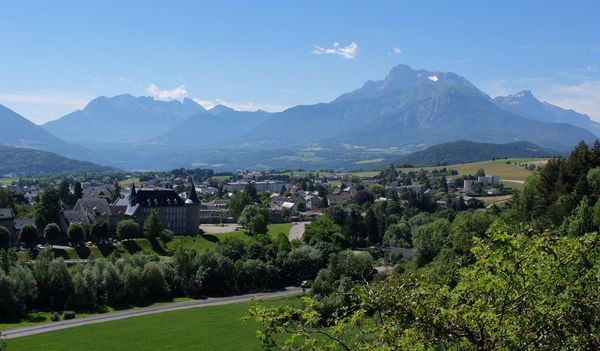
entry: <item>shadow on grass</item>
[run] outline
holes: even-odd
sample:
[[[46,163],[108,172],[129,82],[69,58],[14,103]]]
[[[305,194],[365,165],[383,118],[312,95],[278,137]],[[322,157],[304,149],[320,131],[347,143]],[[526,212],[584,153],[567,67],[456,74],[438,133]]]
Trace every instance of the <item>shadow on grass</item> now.
[[[34,312],[30,312],[26,314],[26,315],[19,319],[19,318],[0,317],[0,323],[5,324],[16,324],[25,322],[28,323],[38,323],[45,322],[49,319],[46,316],[39,313]]]
[[[138,244],[133,240],[125,240],[127,241],[123,241],[122,244],[123,247],[128,253],[133,254],[142,251],[142,250]]]
[[[202,237],[209,241],[213,243],[218,243],[219,241],[218,237],[212,234],[203,234]]]
[[[154,251],[158,254],[164,256],[168,254],[167,252],[156,239],[151,239],[150,241],[153,251]]]
[[[76,247],[75,245],[75,250],[79,258],[84,259],[88,259],[90,255],[91,251],[90,250],[87,246],[83,245],[77,245]]]
[[[70,258],[67,253],[66,250],[62,249],[53,248],[52,251],[55,257],[58,258],[62,258],[65,260],[70,259]]]
[[[115,249],[114,245],[110,244],[102,243],[97,246],[103,257],[106,257],[113,253],[115,250]]]

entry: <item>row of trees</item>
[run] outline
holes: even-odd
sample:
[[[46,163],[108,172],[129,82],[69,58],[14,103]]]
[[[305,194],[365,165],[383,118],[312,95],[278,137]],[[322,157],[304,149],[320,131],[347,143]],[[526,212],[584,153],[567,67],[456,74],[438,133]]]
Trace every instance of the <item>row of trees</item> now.
[[[51,310],[60,311],[65,309],[80,310],[91,310],[104,305],[119,307],[149,303],[182,296],[226,295],[251,291],[262,291],[292,284],[296,285],[304,280],[314,278],[319,270],[328,264],[327,258],[322,251],[306,245],[290,244],[284,234],[275,240],[265,235],[256,235],[250,243],[238,238],[226,238],[214,249],[200,252],[184,248],[178,249],[170,260],[161,260],[157,257],[139,254],[119,258],[115,253],[108,258],[90,260],[84,264],[79,264],[68,267],[62,258],[54,258],[50,248],[42,249],[33,263],[26,257],[18,258],[15,250],[0,250],[0,315],[2,319],[13,318],[17,319],[31,309]]]
[[[117,223],[116,230],[117,237],[123,240],[140,237],[142,235],[150,239],[161,237],[166,240],[170,240],[174,234],[169,230],[164,228],[157,213],[153,210],[145,221],[142,228],[136,221],[130,219],[122,220]],[[105,219],[100,218],[90,226],[89,233],[92,237],[101,242],[107,239],[110,235],[110,227],[108,223]],[[40,234],[35,225],[25,225],[20,229],[17,240],[31,246],[38,242],[40,238]],[[66,236],[68,240],[72,243],[76,245],[81,243],[85,237],[85,230],[82,224],[77,222],[73,222],[68,225]],[[42,233],[45,241],[52,245],[57,240],[61,237],[62,233],[60,227],[55,223],[47,223]],[[0,248],[8,246],[10,242],[10,232],[4,227],[0,225]]]

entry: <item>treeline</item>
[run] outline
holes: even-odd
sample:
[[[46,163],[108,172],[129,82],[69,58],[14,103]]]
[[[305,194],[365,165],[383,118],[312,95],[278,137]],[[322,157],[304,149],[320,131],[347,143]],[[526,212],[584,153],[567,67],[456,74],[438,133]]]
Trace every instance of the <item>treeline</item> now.
[[[596,141],[591,148],[583,142],[578,145],[568,157],[552,159],[534,175],[528,179],[521,194],[514,200],[514,210],[511,214],[514,220],[528,222],[537,230],[560,227],[566,230],[567,225],[563,226],[566,218],[570,221],[582,221],[586,223],[582,229],[591,230],[593,225],[596,229],[600,224],[600,142]],[[575,218],[579,212],[579,219]]]
[[[239,238],[226,238],[213,250],[197,251],[180,247],[170,259],[161,260],[157,257],[140,254],[123,257],[112,255],[108,258],[97,259],[69,267],[62,258],[54,258],[51,249],[42,249],[34,262],[27,258],[18,258],[15,250],[0,250],[0,316],[6,320],[17,320],[30,310],[62,311],[66,310],[93,311],[102,306],[124,307],[168,300],[181,296],[197,297],[226,295],[274,289],[290,285],[298,285],[301,281],[314,278],[319,270],[328,264],[328,257],[319,249],[298,243],[290,244],[284,234],[275,241],[264,235],[258,235],[250,244]]]

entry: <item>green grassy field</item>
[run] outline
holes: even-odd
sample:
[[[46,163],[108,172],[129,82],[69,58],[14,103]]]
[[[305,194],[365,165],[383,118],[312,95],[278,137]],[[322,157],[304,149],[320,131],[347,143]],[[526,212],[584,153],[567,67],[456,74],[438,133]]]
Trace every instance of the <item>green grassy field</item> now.
[[[459,175],[472,175],[476,173],[478,169],[483,169],[486,174],[501,176],[501,179],[520,180],[524,180],[533,173],[517,163],[523,163],[544,164],[547,159],[539,159],[529,158],[527,159],[512,159],[504,160],[486,161],[462,164],[446,166],[449,168],[456,169],[459,173]],[[508,160],[510,164],[507,163]]]
[[[518,163],[527,164],[532,164],[541,165],[546,164],[547,158],[511,158],[509,159],[495,160],[449,165],[445,166],[446,168],[455,169],[459,172],[459,175],[474,175],[478,169],[484,169],[486,174],[497,175],[504,179],[519,180],[525,180],[532,172],[528,170]],[[361,177],[372,177],[378,175],[380,171],[359,171],[357,172],[349,172],[350,175]],[[429,170],[443,168],[437,165],[436,167],[398,168],[404,172],[417,171],[421,169]],[[294,176],[305,176],[310,172],[300,171],[282,173],[283,175]],[[340,173],[318,172],[311,172],[326,176]]]
[[[128,186],[132,184],[135,184],[139,186],[141,184],[140,179],[139,177],[135,177],[133,178],[129,178],[118,182],[122,186]]]
[[[248,314],[250,302],[199,308],[167,312],[83,326],[9,340],[7,344],[9,351],[21,350],[25,351],[44,350],[56,351],[61,350],[109,350],[113,351],[124,350],[131,351],[144,350],[212,350],[216,351],[241,350],[261,350],[260,344],[256,337],[257,324],[252,321],[243,324],[239,319]],[[269,305],[298,303],[298,298],[270,300],[263,302]]]
[[[0,177],[0,185],[10,185],[14,182],[12,181],[18,181],[18,178],[8,177]]]

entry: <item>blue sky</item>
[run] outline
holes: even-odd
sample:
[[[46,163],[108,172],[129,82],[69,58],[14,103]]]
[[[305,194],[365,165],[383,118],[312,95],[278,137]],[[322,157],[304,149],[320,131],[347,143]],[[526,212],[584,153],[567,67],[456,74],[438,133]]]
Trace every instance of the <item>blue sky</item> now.
[[[83,106],[94,97],[122,94],[151,95],[164,99],[190,97],[208,106],[221,102],[239,109],[281,110],[289,106],[329,101],[343,93],[361,86],[367,80],[382,79],[393,66],[399,63],[435,71],[453,71],[465,77],[493,96],[529,89],[542,99],[589,114],[600,121],[600,1],[348,1],[92,1],[1,1],[0,22],[0,102],[38,123],[54,119]]]

